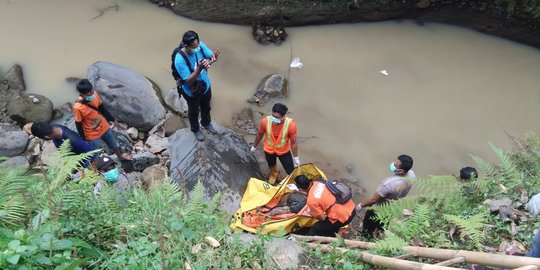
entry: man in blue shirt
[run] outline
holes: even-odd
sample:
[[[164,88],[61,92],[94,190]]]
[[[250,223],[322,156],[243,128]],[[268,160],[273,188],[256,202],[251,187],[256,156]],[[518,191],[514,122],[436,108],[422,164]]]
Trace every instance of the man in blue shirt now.
[[[200,123],[202,127],[212,134],[218,133],[211,125],[210,107],[211,95],[211,82],[208,76],[208,69],[212,63],[216,61],[220,52],[219,50],[212,52],[204,43],[199,41],[199,37],[197,33],[193,31],[187,31],[184,35],[174,59],[174,66],[180,78],[177,81],[178,89],[181,95],[186,99],[188,106],[188,116],[191,129],[194,133],[197,140],[202,141],[206,138],[200,130],[198,118],[199,118],[199,110],[201,115],[201,119]]]
[[[79,154],[87,153],[93,151],[95,148],[91,144],[84,140],[75,132],[71,130],[67,127],[62,125],[43,123],[45,122],[37,122],[32,124],[30,130],[31,134],[39,138],[47,141],[52,140],[54,144],[57,148],[63,144],[65,140],[70,140],[71,152],[78,155]],[[82,167],[84,168],[88,167],[95,156],[87,159],[83,162]],[[82,177],[82,171],[80,171],[76,174],[72,175],[72,179]]]

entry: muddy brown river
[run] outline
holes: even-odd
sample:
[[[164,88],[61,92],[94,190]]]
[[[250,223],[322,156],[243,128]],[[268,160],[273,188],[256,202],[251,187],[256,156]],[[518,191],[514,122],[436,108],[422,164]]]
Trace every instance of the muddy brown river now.
[[[415,159],[414,168],[418,176],[457,173],[460,167],[472,164],[469,152],[490,160],[496,160],[487,142],[507,148],[511,143],[505,132],[518,136],[530,131],[539,134],[540,96],[540,50],[461,28],[436,24],[417,25],[411,22],[389,22],[288,28],[289,38],[282,46],[261,46],[251,39],[251,27],[199,22],[180,17],[167,10],[141,0],[50,0],[46,1],[18,0],[0,0],[0,71],[5,72],[14,62],[23,65],[28,91],[50,97],[57,107],[67,101],[73,101],[76,96],[73,85],[65,81],[65,77],[83,77],[88,66],[98,60],[109,61],[129,67],[151,78],[166,92],[174,86],[170,71],[170,52],[178,43],[183,31],[194,29],[211,48],[221,48],[221,60],[213,66],[210,75],[213,82],[213,119],[223,124],[230,125],[232,113],[248,106],[267,114],[270,106],[258,107],[246,103],[263,77],[272,73],[287,74],[291,57],[300,57],[303,68],[290,70],[290,96],[284,99],[299,127],[301,162],[316,162],[331,176],[340,174],[357,181],[371,193],[380,179],[388,175],[388,165],[398,154],[407,153]],[[117,3],[120,8],[107,10],[99,18],[100,11]]]

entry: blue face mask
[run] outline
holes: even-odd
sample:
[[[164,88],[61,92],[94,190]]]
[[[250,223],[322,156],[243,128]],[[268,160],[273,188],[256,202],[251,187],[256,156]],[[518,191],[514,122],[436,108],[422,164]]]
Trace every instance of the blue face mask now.
[[[271,114],[270,118],[273,123],[277,124],[281,124],[282,120],[282,119],[277,118],[272,115]]]
[[[104,173],[103,172],[103,177],[107,180],[111,182],[116,182],[119,176],[119,170],[118,168],[114,168],[114,169],[108,171]]]
[[[191,53],[194,54],[198,53],[201,49],[200,46],[195,47],[197,48],[190,49]]]
[[[390,162],[389,168],[390,172],[395,173],[396,169],[397,169],[393,161],[391,164]]]
[[[86,96],[85,99],[90,102],[94,100],[95,99],[95,95],[90,95],[92,96]]]

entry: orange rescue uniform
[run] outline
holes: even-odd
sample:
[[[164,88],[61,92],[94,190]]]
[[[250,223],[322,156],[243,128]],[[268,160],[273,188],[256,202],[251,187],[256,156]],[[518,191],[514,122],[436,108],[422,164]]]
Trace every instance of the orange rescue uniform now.
[[[350,200],[344,204],[337,203],[335,197],[327,187],[325,183],[314,180],[312,185],[309,190],[308,195],[307,204],[310,210],[311,215],[319,219],[323,219],[323,214],[327,214],[326,215],[331,223],[334,223],[338,221],[344,223],[348,220],[352,213],[355,206],[354,202]]]
[[[106,133],[110,126],[109,124],[102,114],[97,110],[103,103],[97,91],[94,91],[95,99],[89,102],[81,103],[84,100],[81,96],[73,106],[74,118],[75,122],[80,122],[82,126],[84,133],[86,141],[99,139],[102,135]]]
[[[297,134],[297,128],[295,123],[292,118],[284,117],[281,124],[270,123],[272,124],[268,126],[269,120],[271,123],[270,117],[268,116],[262,119],[260,123],[259,129],[259,133],[265,133],[264,146],[264,151],[269,154],[283,155],[287,153],[291,150],[291,139],[295,141]],[[287,127],[284,131],[284,129],[287,125]]]

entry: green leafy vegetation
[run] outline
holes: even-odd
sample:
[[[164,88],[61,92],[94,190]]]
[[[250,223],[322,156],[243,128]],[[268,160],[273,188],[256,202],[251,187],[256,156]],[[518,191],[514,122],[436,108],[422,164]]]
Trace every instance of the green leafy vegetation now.
[[[86,169],[83,180],[76,182],[66,180],[88,155],[71,155],[69,147],[63,146],[52,159],[51,165],[38,173],[6,168],[0,168],[0,269],[182,269],[188,263],[192,269],[216,269],[271,268],[272,254],[267,254],[266,245],[271,237],[258,234],[256,240],[249,243],[242,242],[228,227],[230,216],[218,209],[219,195],[208,199],[200,182],[188,195],[176,184],[166,179],[162,186],[151,191],[136,189],[121,192],[106,184],[97,197],[92,192],[92,187],[100,178],[96,173]],[[385,236],[376,242],[375,253],[395,256],[401,253],[401,246],[410,245],[486,251],[486,246],[497,246],[503,241],[517,240],[529,247],[534,228],[540,225],[539,221],[531,218],[513,221],[502,220],[490,213],[483,203],[486,199],[510,198],[518,208],[524,208],[519,203],[525,190],[530,196],[540,191],[540,142],[535,136],[528,135],[523,139],[512,138],[515,144],[514,150],[508,152],[491,145],[499,162],[492,164],[476,156],[471,156],[480,172],[479,178],[468,182],[459,181],[453,176],[432,176],[414,181],[414,195],[373,207],[379,220],[385,224]],[[318,247],[305,253],[308,266],[317,268],[344,269],[371,269],[372,266],[358,262],[359,251],[343,251],[344,243],[342,239],[332,244],[335,252],[327,252]],[[220,242],[220,247],[213,247],[203,240],[210,236]]]
[[[413,245],[422,245],[432,247],[455,248],[484,251],[486,246],[498,246],[503,241],[518,240],[528,248],[533,235],[533,231],[540,224],[536,219],[532,218],[522,209],[523,214],[515,220],[502,220],[490,211],[483,203],[488,199],[510,198],[516,208],[524,208],[523,197],[532,196],[540,191],[540,141],[534,136],[529,134],[523,139],[511,138],[516,146],[510,151],[505,151],[491,144],[490,145],[498,160],[498,164],[492,164],[481,158],[473,155],[471,157],[480,173],[479,177],[468,182],[459,181],[453,176],[435,176],[414,180],[413,184],[418,192],[414,195],[373,207],[378,219],[385,225],[385,237],[377,242],[377,252],[386,253],[396,253],[396,246]]]
[[[113,186],[105,185],[98,196],[93,196],[92,187],[100,176],[90,171],[86,172],[85,180],[78,183],[66,180],[70,173],[79,167],[88,155],[72,156],[69,148],[65,144],[52,159],[57,161],[43,172],[33,173],[4,168],[0,169],[0,201],[1,205],[0,234],[0,269],[81,269],[85,268],[106,269],[182,269],[186,263],[194,269],[228,269],[250,267],[255,264],[265,267],[267,255],[265,249],[267,238],[262,237],[250,244],[242,243],[228,228],[229,216],[218,208],[219,194],[210,200],[205,197],[203,185],[198,183],[189,196],[178,191],[178,186],[167,179],[161,187],[148,192],[139,188],[123,192],[116,190]],[[212,237],[220,242],[221,246],[216,248],[204,242],[204,237]]]

